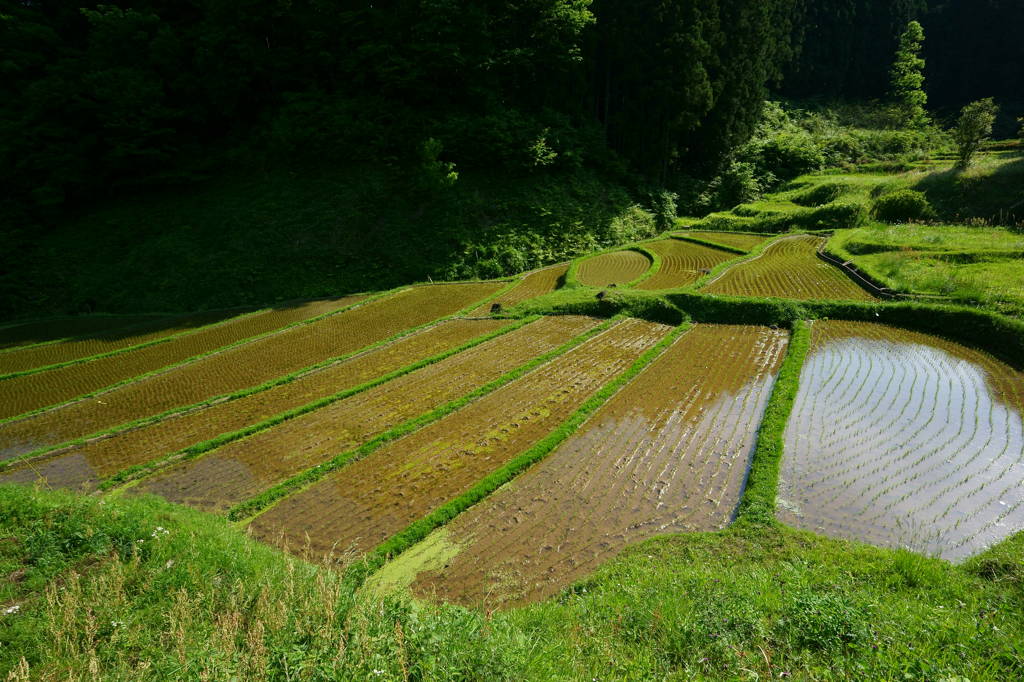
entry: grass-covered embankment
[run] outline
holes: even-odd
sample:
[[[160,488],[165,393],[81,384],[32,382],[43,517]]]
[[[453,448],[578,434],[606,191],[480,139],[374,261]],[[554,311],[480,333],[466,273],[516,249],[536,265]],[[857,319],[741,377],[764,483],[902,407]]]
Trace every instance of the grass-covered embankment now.
[[[277,679],[491,679],[495,680],[711,678],[875,679],[965,677],[974,680],[1016,679],[1024,672],[1024,536],[1017,536],[961,567],[911,554],[827,539],[777,526],[741,524],[724,532],[667,537],[637,545],[557,599],[524,608],[487,614],[452,606],[420,604],[396,595],[354,594],[338,574],[311,566],[250,539],[222,519],[176,507],[153,498],[107,500],[0,486],[0,566],[9,578],[0,588],[0,671],[14,671],[14,679]]]

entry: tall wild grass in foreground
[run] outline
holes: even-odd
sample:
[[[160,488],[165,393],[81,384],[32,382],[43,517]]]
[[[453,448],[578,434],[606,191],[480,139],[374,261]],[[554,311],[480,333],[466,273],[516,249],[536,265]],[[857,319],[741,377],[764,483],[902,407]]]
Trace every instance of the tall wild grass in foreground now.
[[[313,679],[450,680],[734,678],[926,678],[1015,679],[1024,675],[1024,542],[1021,535],[961,568],[923,557],[821,538],[767,523],[744,522],[725,532],[662,538],[633,547],[591,578],[545,603],[513,611],[496,612],[412,603],[406,596],[351,592],[341,577],[349,558],[342,548],[326,561],[333,571],[256,543],[221,519],[169,505],[154,498],[104,500],[4,486],[0,491],[0,604],[0,672],[12,679],[213,679],[282,680]]]

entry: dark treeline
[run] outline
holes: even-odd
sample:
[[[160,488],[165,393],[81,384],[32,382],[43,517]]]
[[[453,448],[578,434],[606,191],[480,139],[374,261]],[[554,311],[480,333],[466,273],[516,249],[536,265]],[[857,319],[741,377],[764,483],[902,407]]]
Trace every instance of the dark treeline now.
[[[816,96],[871,99],[881,99],[889,95],[889,72],[900,35],[910,20],[921,20],[926,34],[925,49],[927,88],[932,106],[949,113],[974,100],[990,96],[1024,114],[1024,3],[1019,0],[831,0],[827,2],[806,2],[805,19],[799,28],[802,46],[800,58],[791,65],[783,89],[784,94],[800,97]]]
[[[587,166],[659,183],[672,173],[707,174],[751,134],[768,91],[790,73],[784,92],[801,96],[884,97],[896,37],[912,16],[925,17],[932,102],[953,106],[977,96],[1017,96],[1021,85],[1023,3],[1004,0],[950,0],[926,10],[922,0],[638,0],[628,3],[609,0],[290,0],[144,0],[91,4],[61,0],[0,0],[0,178],[5,208],[26,207],[36,216],[96,195],[185,181],[227,162],[278,159],[335,163],[370,161],[419,168],[442,182],[460,170],[482,168],[522,174]]]

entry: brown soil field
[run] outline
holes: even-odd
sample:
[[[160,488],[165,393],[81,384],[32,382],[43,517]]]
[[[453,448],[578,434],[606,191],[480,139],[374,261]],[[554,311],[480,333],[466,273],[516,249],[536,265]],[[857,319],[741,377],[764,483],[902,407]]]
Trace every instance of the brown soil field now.
[[[779,492],[779,519],[794,526],[838,537],[856,539],[884,546],[901,546],[953,560],[965,559],[1024,527],[1024,374],[983,353],[940,338],[877,324],[829,321],[814,323],[811,349],[803,370],[800,389],[788,428]]]
[[[241,429],[275,415],[358,385],[460,345],[476,337],[509,325],[509,321],[475,320],[451,320],[428,329],[265,391],[231,401],[216,404],[109,437],[97,439],[49,458],[0,475],[0,482],[28,482],[45,477],[48,486],[91,490],[103,479],[131,466],[146,462],[225,433]]]
[[[750,251],[766,241],[775,238],[775,235],[755,235],[717,232],[704,232],[696,231],[694,232],[685,232],[686,235],[699,239]]]
[[[758,327],[697,325],[596,413],[585,425],[543,462],[445,527],[446,541],[459,549],[443,567],[419,571],[412,587],[416,595],[487,607],[545,599],[596,568],[626,546],[657,534],[717,530],[730,523],[744,485],[757,430],[787,343],[787,333]],[[415,566],[403,566],[403,572],[417,573]]]
[[[328,301],[317,301],[235,318],[214,326],[156,345],[107,358],[32,375],[17,377],[0,381],[0,420],[51,405],[55,405],[130,378],[181,362],[195,355],[260,334],[273,331],[289,324],[320,315],[356,302],[360,297],[349,297]],[[0,452],[7,439],[0,435]]]
[[[624,285],[641,277],[651,266],[651,262],[648,257],[638,252],[630,250],[623,250],[597,256],[583,261],[579,266],[577,276],[579,282],[587,286],[604,287],[614,284],[618,286]]]
[[[766,248],[762,254],[749,261],[730,267],[719,277],[703,287],[703,293],[758,297],[772,297],[802,299],[833,299],[876,300],[872,296],[846,276],[842,271],[818,258],[815,252],[826,239],[808,235],[782,239]]]
[[[737,257],[735,254],[676,239],[669,239],[644,245],[658,254],[662,260],[660,268],[654,275],[637,285],[636,289],[653,290],[674,289],[694,283],[704,274],[703,270],[709,270],[719,264]]]
[[[552,431],[598,389],[633,363],[672,328],[637,320],[622,321],[587,342],[500,389],[437,422],[384,447],[280,503],[255,519],[250,528],[259,538],[293,547],[308,545],[315,554],[331,552],[335,546],[344,551],[366,551],[463,492]]]
[[[274,428],[228,445],[199,459],[183,463],[151,478],[135,488],[139,492],[152,492],[173,501],[211,511],[220,512],[291,476],[356,447],[385,431],[466,394],[540,355],[554,349],[599,324],[595,319],[580,317],[543,318],[525,327],[361,394],[284,423]]]
[[[240,311],[214,311],[187,316],[146,320],[127,327],[97,332],[76,339],[24,349],[13,349],[0,353],[0,374],[4,374],[28,370],[49,365],[71,361],[127,348],[191,330],[239,315]]]
[[[87,316],[69,317],[55,319],[11,324],[0,329],[0,349],[11,349],[19,346],[51,342],[88,335],[99,335],[112,333],[144,323],[165,319],[166,315],[102,316]]]
[[[497,302],[507,309],[523,301],[537,297],[555,290],[569,268],[569,264],[564,263],[545,268],[526,275],[518,285],[492,302],[481,306],[473,311],[470,315],[478,317],[489,315],[492,304]]]
[[[137,419],[255,385],[334,357],[353,352],[407,329],[449,315],[494,292],[501,283],[453,284],[415,287],[333,316],[227,350],[73,404],[0,426],[0,458],[63,442]],[[50,376],[48,372],[29,379]]]

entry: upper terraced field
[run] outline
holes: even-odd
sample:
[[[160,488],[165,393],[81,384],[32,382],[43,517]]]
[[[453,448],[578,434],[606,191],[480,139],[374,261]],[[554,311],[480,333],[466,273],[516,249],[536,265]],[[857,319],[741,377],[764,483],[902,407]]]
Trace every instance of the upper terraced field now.
[[[832,299],[873,300],[872,296],[855,283],[840,270],[818,258],[816,252],[824,243],[826,239],[809,235],[782,238],[770,245],[759,255],[744,263],[731,267],[702,289],[705,293],[753,297],[770,297],[804,299]]]
[[[417,596],[488,608],[527,603],[555,595],[631,545],[663,533],[715,532],[752,513],[825,534],[963,560],[1024,527],[1024,373],[977,349],[894,326],[834,320],[795,323],[784,314],[846,315],[851,319],[897,319],[931,329],[930,313],[907,315],[912,305],[878,301],[817,254],[823,237],[689,232],[692,240],[666,237],[537,270],[505,281],[433,284],[262,309],[166,316],[72,318],[0,327],[0,481],[123,495],[152,494],[233,520],[266,542],[360,571],[375,589],[400,587]],[[781,439],[781,482],[771,450]],[[801,305],[734,298],[795,298]]]

